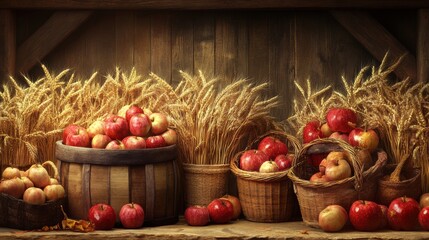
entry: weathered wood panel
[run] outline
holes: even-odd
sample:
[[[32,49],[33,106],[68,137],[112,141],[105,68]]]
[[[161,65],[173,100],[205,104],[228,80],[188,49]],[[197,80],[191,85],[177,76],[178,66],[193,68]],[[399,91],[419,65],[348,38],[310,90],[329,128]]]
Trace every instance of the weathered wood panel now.
[[[3,79],[7,79],[8,75],[13,75],[15,72],[16,47],[16,39],[15,18],[15,14],[10,10],[0,10],[0,84],[2,83]]]
[[[194,74],[201,69],[207,75],[215,74],[228,81],[244,77],[255,83],[269,82],[268,96],[280,95],[281,106],[272,114],[282,120],[291,114],[292,101],[296,93],[293,80],[303,83],[308,79],[312,80],[313,84],[321,87],[330,84],[338,87],[342,85],[341,76],[351,81],[359,70],[364,66],[375,62],[368,52],[326,11],[297,12],[293,11],[255,11],[223,12],[209,11],[198,12],[178,11],[98,11],[70,37],[50,53],[42,62],[56,72],[70,67],[79,77],[88,78],[95,70],[102,76],[114,72],[116,66],[126,71],[135,66],[139,74],[145,76],[152,71],[174,85],[181,79],[177,70],[183,70]],[[34,78],[42,74],[37,66],[31,72]]]
[[[417,48],[417,80],[423,82],[429,82],[429,9],[421,9],[418,13],[418,25]]]

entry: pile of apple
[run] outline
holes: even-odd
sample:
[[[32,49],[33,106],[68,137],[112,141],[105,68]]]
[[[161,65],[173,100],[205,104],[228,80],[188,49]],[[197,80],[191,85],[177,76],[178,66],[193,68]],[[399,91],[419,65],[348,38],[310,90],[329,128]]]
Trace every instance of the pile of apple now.
[[[41,205],[48,201],[52,201],[66,197],[65,196],[65,191],[62,185],[61,186],[56,178],[51,178],[46,169],[40,164],[35,164],[25,171],[21,171],[17,168],[11,167],[6,167],[2,174],[2,179],[0,185],[0,193],[4,193],[14,197],[20,199],[29,204],[37,205]]]
[[[240,169],[247,171],[255,171],[265,173],[275,172],[287,170],[291,167],[294,155],[288,152],[288,148],[286,144],[279,139],[275,137],[271,136],[267,136],[262,139],[259,143],[256,149],[251,149],[246,151],[242,154],[240,158],[239,165]]]
[[[116,214],[114,209],[111,205],[103,203],[98,203],[90,207],[88,214],[88,220],[94,224],[95,230],[110,230],[114,228],[116,221]],[[139,204],[135,203],[127,203],[122,206],[118,216],[123,228],[132,229],[142,228],[144,222],[145,216],[143,208]]]
[[[170,128],[168,119],[165,114],[157,112],[152,112],[148,109],[143,109],[136,105],[126,105],[120,109],[117,115],[112,114],[103,120],[97,120],[92,123],[86,128],[73,124],[67,126],[63,132],[63,143],[70,146],[87,147],[102,149],[132,149],[155,148],[176,144],[177,140],[177,136],[176,131]]]
[[[303,133],[303,142],[308,143],[316,139],[325,138],[331,138],[340,139],[348,143],[353,146],[359,147],[357,159],[363,164],[365,170],[369,168],[373,164],[371,156],[378,146],[379,142],[379,137],[375,130],[371,129],[365,129],[357,126],[357,115],[352,109],[344,108],[330,108],[326,115],[326,122],[322,123],[318,120],[310,121],[304,126]],[[343,179],[351,176],[353,171],[350,165],[351,160],[347,152],[331,152],[333,153],[311,154],[308,161],[314,166],[319,168],[319,172],[315,173],[309,181],[314,181],[323,182]]]
[[[232,195],[224,195],[223,197],[212,200],[207,206],[197,205],[193,205],[186,208],[184,214],[184,218],[188,225],[193,226],[204,226],[210,223],[219,224],[224,224],[236,220],[240,217],[241,211],[241,204],[238,198]]]
[[[360,200],[355,201],[351,206],[348,212],[341,205],[329,205],[319,213],[318,219],[318,223],[321,229],[328,232],[336,232],[341,230],[349,220],[354,229],[361,231],[375,231],[384,229],[388,227],[393,230],[402,231],[429,230],[429,193],[425,193],[420,198],[419,204],[415,199],[404,196],[395,199],[390,203],[389,207],[377,203],[372,201]]]

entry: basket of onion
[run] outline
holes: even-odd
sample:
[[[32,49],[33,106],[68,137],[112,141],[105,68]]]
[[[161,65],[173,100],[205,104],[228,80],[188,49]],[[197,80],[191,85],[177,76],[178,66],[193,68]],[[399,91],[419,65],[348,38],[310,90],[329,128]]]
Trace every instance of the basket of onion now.
[[[11,167],[6,167],[2,173],[2,180],[0,184],[0,220],[0,226],[25,230],[31,230],[40,229],[46,226],[53,226],[61,222],[64,217],[61,207],[66,205],[65,190],[58,180],[58,171],[54,163],[50,161],[47,161],[42,164],[35,164],[30,167],[26,171],[22,171],[17,168]]]

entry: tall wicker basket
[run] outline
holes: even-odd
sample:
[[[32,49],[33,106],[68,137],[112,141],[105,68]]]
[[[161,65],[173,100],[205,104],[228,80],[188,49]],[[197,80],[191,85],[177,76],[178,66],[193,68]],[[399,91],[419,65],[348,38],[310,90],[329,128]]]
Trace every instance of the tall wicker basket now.
[[[317,139],[305,145],[295,156],[293,166],[288,175],[293,182],[295,192],[297,196],[303,220],[305,224],[313,227],[318,227],[318,215],[327,205],[336,204],[343,206],[347,211],[353,202],[359,199],[370,200],[375,200],[377,189],[377,182],[387,161],[387,154],[381,150],[377,152],[377,159],[374,165],[365,171],[363,169],[356,156],[356,150],[350,145],[342,140],[332,139]],[[307,163],[308,161],[307,154],[322,153],[343,150],[349,153],[351,157],[352,167],[354,174],[352,177],[341,180],[329,182],[311,182],[308,180],[313,173]]]
[[[237,178],[237,184],[238,194],[242,208],[244,217],[248,220],[258,222],[281,222],[290,220],[296,206],[296,197],[293,191],[292,183],[288,177],[289,170],[272,173],[261,173],[241,170],[239,167],[239,160],[244,151],[237,153],[232,160],[230,166],[232,171]],[[287,144],[290,150],[292,148],[295,152],[299,150],[300,144],[296,138],[283,132],[277,131],[272,131],[257,139],[250,147],[255,148],[255,144],[265,136],[274,136],[280,139]]]

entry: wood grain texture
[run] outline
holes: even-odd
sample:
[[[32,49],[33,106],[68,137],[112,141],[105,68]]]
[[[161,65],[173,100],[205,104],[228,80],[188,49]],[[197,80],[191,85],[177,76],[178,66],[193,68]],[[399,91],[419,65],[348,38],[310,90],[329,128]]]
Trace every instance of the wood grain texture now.
[[[215,14],[210,12],[195,12],[194,15],[194,31],[193,35],[194,61],[194,73],[196,73],[200,70],[206,74],[206,75],[211,76],[214,74],[215,50]]]
[[[389,52],[389,56],[394,59],[398,59],[402,56],[405,56],[402,62],[394,72],[402,79],[409,77],[413,80],[416,80],[416,61],[415,56],[411,53],[393,36],[380,24],[367,13],[359,11],[332,11],[331,13],[337,20],[341,24],[377,59],[381,61],[387,52]]]
[[[270,39],[269,30],[269,15],[261,13],[256,13],[251,17],[249,17],[248,22],[248,34],[249,38],[248,49],[248,76],[256,83],[260,83],[267,82],[269,77],[269,43]]]
[[[193,75],[194,65],[194,58],[193,60],[194,53],[193,46],[194,48],[193,38],[194,40],[193,31],[194,33],[193,24],[193,18],[192,13],[186,12],[182,13],[178,13],[173,15],[172,20],[171,46],[172,56],[171,62],[172,74],[172,85],[175,86],[181,81],[181,76],[179,72],[180,70],[184,71],[189,74]]]
[[[0,87],[2,84],[9,76],[13,76],[15,73],[16,49],[16,38],[15,19],[15,15],[12,10],[4,9],[0,9]]]
[[[429,82],[429,9],[420,9],[418,12],[418,25],[417,48],[417,80],[424,82]]]
[[[255,9],[262,8],[266,9],[275,8],[362,8],[382,8],[425,7],[429,7],[429,2],[422,0],[381,0],[377,1],[369,0],[341,0],[343,1],[331,0],[318,1],[316,0],[305,1],[299,0],[255,0],[251,1],[241,0],[232,0],[228,1],[216,0],[183,0],[179,1],[175,0],[112,0],[108,1],[98,0],[41,0],[37,1],[31,0],[0,0],[0,8],[35,8],[50,9],[54,8],[59,9],[146,9]]]
[[[151,71],[170,83],[172,78],[171,77],[172,73],[171,58],[171,47],[172,49],[171,40],[171,14],[163,13],[160,13],[152,15],[151,32]]]
[[[91,15],[91,11],[60,11],[62,12],[57,12],[37,31],[22,44],[17,50],[16,63],[17,71],[26,72],[41,60],[60,43],[65,39],[78,27]]]
[[[110,196],[110,200],[109,204],[114,208],[117,217],[115,222],[120,222],[119,217],[119,212],[122,206],[130,202],[129,175],[129,166],[115,166],[110,168]]]
[[[135,12],[134,47],[134,61],[133,63],[137,70],[141,74],[146,74],[150,73],[151,69],[151,24],[152,22],[150,13],[144,12]]]
[[[132,11],[119,11],[115,13],[115,42],[116,44],[115,48],[116,54],[116,58],[115,65],[124,71],[129,72],[132,68],[134,64],[134,43],[135,39],[134,34],[135,25],[134,12]]]

